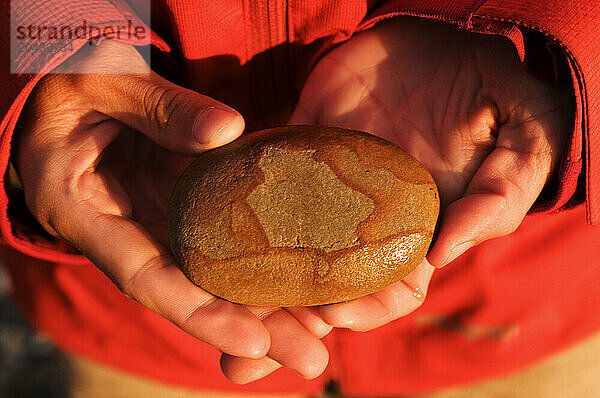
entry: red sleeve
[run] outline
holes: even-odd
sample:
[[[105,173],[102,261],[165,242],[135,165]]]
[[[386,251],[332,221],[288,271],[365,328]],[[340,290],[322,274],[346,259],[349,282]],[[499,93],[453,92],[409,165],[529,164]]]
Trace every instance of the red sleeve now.
[[[11,74],[11,37],[14,26],[27,26],[36,22],[41,26],[46,26],[50,23],[60,26],[72,25],[85,20],[88,25],[105,26],[121,26],[124,32],[117,40],[137,45],[145,45],[150,43],[165,51],[169,51],[168,45],[157,36],[133,11],[124,0],[81,0],[74,2],[63,0],[20,0],[11,2],[3,1],[0,5],[0,51],[4,59],[0,66],[0,80],[3,90],[0,100],[0,115],[3,115],[0,125],[0,173],[5,176],[4,183],[0,188],[0,235],[2,242],[30,256],[54,262],[71,263],[81,263],[87,260],[61,242],[39,234],[30,234],[32,222],[19,222],[28,217],[22,203],[8,198],[15,193],[10,188],[10,176],[9,163],[12,135],[19,116],[25,102],[34,87],[41,78],[92,39],[97,43],[103,39],[102,35],[90,31],[70,41],[68,48],[47,48],[42,51],[37,48],[20,52],[16,51],[13,61],[17,69],[34,65],[39,72],[34,74]],[[132,27],[143,27],[146,32],[150,32],[150,39],[140,39],[138,35],[125,33]],[[14,24],[10,25],[11,11]]]
[[[568,61],[576,97],[576,109],[574,129],[570,144],[563,158],[556,186],[549,199],[545,198],[544,203],[534,210],[547,212],[556,211],[577,202],[578,183],[584,186],[588,221],[594,225],[600,224],[600,39],[600,0],[590,0],[564,2],[557,0],[493,0],[483,1],[461,0],[451,2],[423,0],[392,0],[386,2],[369,15],[357,30],[368,29],[380,20],[398,15],[408,15],[435,19],[455,24],[459,27],[480,33],[502,34],[513,42],[522,61],[526,61],[528,41],[522,32],[531,30],[541,33],[558,46]]]

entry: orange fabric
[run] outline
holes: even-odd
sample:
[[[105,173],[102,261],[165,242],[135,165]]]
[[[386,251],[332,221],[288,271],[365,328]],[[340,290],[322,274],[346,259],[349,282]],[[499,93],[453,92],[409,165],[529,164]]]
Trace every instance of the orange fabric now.
[[[284,369],[262,381],[239,387],[226,381],[218,369],[218,351],[191,338],[165,320],[122,296],[104,275],[74,251],[38,232],[19,195],[0,189],[0,231],[5,245],[5,263],[13,282],[15,298],[35,326],[46,333],[67,350],[122,369],[191,388],[240,391],[317,393],[330,377],[340,381],[344,393],[351,395],[397,395],[418,393],[498,375],[522,367],[580,339],[600,328],[600,291],[596,283],[600,274],[600,229],[591,227],[585,220],[598,221],[599,166],[595,162],[598,137],[600,75],[596,66],[600,42],[590,39],[600,34],[599,1],[580,1],[564,5],[531,0],[523,2],[435,1],[387,1],[370,10],[364,1],[289,0],[285,2],[166,0],[153,2],[153,44],[164,51],[153,58],[153,67],[166,76],[230,104],[244,113],[250,129],[285,123],[308,71],[319,55],[357,30],[368,29],[379,20],[403,14],[439,19],[480,32],[503,34],[512,39],[522,59],[526,60],[527,44],[514,22],[538,29],[559,40],[569,60],[575,83],[578,110],[572,144],[564,159],[558,189],[543,214],[529,215],[516,233],[476,247],[434,276],[428,300],[416,313],[377,330],[361,334],[338,329],[325,339],[331,354],[331,363],[325,374],[315,381],[306,381]],[[42,75],[9,75],[6,61],[0,72],[6,91],[0,102],[0,171],[4,172],[8,164],[12,132],[24,102]],[[116,19],[133,12],[123,1],[83,0],[66,16],[101,22]],[[60,10],[65,0],[31,1],[27,11]],[[575,203],[579,176],[584,175],[587,204],[564,210]],[[8,55],[7,24],[0,25],[0,50]],[[47,71],[65,59],[67,53],[41,60]],[[0,14],[8,21],[8,4],[0,5]]]

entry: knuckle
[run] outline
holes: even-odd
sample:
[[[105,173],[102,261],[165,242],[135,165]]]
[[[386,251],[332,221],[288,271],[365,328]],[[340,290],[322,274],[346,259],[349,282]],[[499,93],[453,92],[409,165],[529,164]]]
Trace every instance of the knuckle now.
[[[181,328],[185,330],[196,322],[198,318],[204,318],[206,313],[211,307],[220,305],[221,304],[215,296],[207,296],[205,299],[199,302],[187,313],[183,316],[180,322]]]
[[[157,312],[158,308],[151,297],[152,285],[156,278],[156,273],[166,267],[170,266],[168,254],[159,254],[152,257],[140,266],[135,269],[131,275],[123,278],[118,278],[119,280],[116,284],[121,292],[128,297],[150,309]]]
[[[119,278],[116,276],[111,278],[116,285],[123,294],[131,299],[140,303],[144,301],[141,293],[139,292],[143,291],[143,285],[141,290],[139,286],[144,284],[144,275],[147,271],[149,262],[147,263],[133,273],[130,277],[124,278]]]
[[[173,88],[168,88],[154,85],[149,87],[145,94],[144,103],[147,115],[152,122],[155,128],[161,131],[168,128],[177,123],[178,118],[181,111],[182,101],[185,94],[180,90]]]
[[[142,93],[141,104],[143,112],[146,116],[153,124],[157,123],[156,117],[158,113],[158,104],[163,91],[160,87],[151,84],[144,89]]]

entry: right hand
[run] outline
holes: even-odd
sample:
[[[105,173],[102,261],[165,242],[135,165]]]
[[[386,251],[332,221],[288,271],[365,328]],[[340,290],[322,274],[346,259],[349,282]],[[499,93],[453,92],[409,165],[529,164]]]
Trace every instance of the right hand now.
[[[332,329],[307,308],[290,310],[242,306],[219,299],[191,283],[177,267],[169,250],[167,230],[167,202],[176,179],[194,157],[203,151],[226,144],[242,134],[245,122],[239,113],[218,101],[175,85],[153,73],[143,74],[113,73],[121,65],[148,67],[133,46],[106,40],[100,46],[86,47],[63,63],[54,74],[44,77],[36,87],[21,116],[13,148],[14,161],[23,186],[27,204],[32,213],[49,233],[65,240],[85,255],[114,282],[125,295],[169,320],[189,334],[216,347],[227,355],[246,358],[249,363],[267,357],[309,378],[317,377],[327,365],[328,352],[319,339]],[[239,382],[249,382],[267,374],[255,365],[250,373],[236,370],[234,377],[224,368],[225,373]],[[76,70],[102,73],[72,73]]]

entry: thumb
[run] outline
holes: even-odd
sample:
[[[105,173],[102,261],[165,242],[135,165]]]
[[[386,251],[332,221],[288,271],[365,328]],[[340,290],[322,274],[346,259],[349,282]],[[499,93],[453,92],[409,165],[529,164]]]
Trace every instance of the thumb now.
[[[160,145],[172,151],[189,154],[194,154],[229,143],[241,135],[245,125],[243,117],[233,109],[211,98],[172,83],[153,72],[147,75],[132,75],[120,74],[100,75],[104,81],[94,89],[91,97],[95,109],[139,131]]]
[[[540,126],[534,120],[518,126],[506,125],[500,128],[498,140],[495,148],[486,158],[471,180],[463,197],[452,203],[446,208],[438,236],[427,257],[431,264],[437,267],[442,267],[455,259],[470,248],[492,238],[508,235],[516,230],[537,198],[548,179],[558,156],[550,143],[548,126]]]

